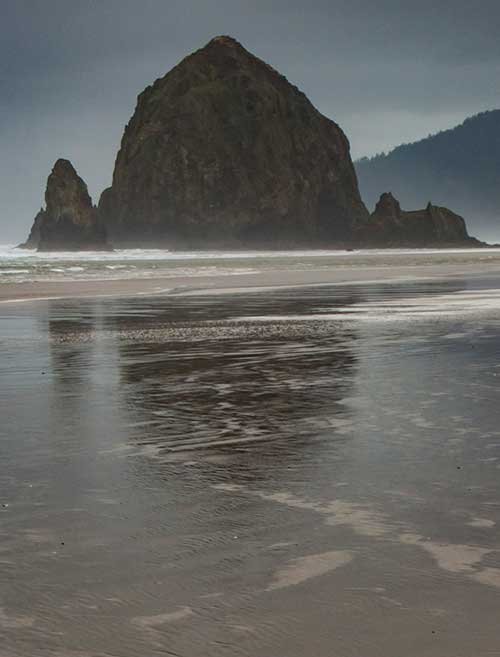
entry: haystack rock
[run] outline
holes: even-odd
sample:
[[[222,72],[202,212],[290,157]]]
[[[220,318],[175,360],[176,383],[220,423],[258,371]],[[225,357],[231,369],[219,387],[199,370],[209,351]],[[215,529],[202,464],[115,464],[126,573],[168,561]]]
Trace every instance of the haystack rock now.
[[[28,248],[36,248],[40,251],[65,250],[106,250],[110,248],[107,241],[105,230],[98,218],[96,209],[93,205],[85,183],[78,175],[73,166],[68,160],[59,159],[55,164],[48,178],[45,196],[46,208],[40,210],[36,217],[28,239],[21,247]]]
[[[369,216],[360,196],[347,140],[340,127],[316,110],[306,96],[270,66],[250,53],[232,37],[216,37],[203,48],[192,54],[139,95],[134,115],[126,127],[116,161],[112,186],[102,194],[99,209],[113,245],[164,245],[178,247],[323,245],[350,241],[355,227],[365,224]]]
[[[429,203],[425,209],[410,211],[401,210],[399,201],[389,192],[382,194],[368,223],[359,231],[358,236],[359,241],[367,243],[379,243],[384,246],[472,246],[483,245],[477,239],[469,236],[464,219],[447,208],[435,206]]]

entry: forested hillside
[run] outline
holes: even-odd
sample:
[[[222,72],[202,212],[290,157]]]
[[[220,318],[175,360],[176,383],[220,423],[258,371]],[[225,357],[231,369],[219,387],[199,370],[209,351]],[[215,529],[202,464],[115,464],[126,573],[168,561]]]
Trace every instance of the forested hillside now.
[[[359,160],[356,164],[362,198],[371,210],[382,192],[391,191],[399,198],[403,207],[409,209],[425,206],[428,201],[449,207],[466,218],[470,233],[486,239],[500,240],[500,109],[472,116],[455,128],[441,132],[415,143],[401,145],[389,153]]]

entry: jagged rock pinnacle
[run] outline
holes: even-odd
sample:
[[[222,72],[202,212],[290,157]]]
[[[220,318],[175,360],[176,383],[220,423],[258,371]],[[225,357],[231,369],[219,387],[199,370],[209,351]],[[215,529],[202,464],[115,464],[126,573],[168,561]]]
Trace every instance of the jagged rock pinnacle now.
[[[106,240],[105,231],[98,219],[97,212],[93,205],[85,183],[78,175],[70,161],[65,159],[58,159],[55,164],[48,178],[45,196],[46,208],[41,210],[36,217],[28,240],[24,246],[44,251],[51,250],[74,250],[105,249],[109,248]]]

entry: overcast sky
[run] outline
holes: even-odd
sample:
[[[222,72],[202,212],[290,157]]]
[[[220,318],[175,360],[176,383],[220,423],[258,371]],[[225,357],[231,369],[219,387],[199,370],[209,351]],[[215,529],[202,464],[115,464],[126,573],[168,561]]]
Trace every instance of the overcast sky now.
[[[123,129],[133,111],[137,94],[186,55],[219,34],[229,34],[280,71],[305,92],[320,111],[337,121],[348,135],[354,157],[373,154],[461,122],[467,115],[499,107],[500,51],[500,3],[496,0],[323,0],[217,0],[0,0],[0,178],[1,182],[0,243],[24,238],[41,203],[47,176],[57,157],[69,157],[86,182],[95,201],[111,180],[113,164]]]

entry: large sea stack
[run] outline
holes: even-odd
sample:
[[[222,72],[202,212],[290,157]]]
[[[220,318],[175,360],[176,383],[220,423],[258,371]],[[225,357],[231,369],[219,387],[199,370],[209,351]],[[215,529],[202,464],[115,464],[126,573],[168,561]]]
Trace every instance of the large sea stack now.
[[[346,137],[339,126],[316,110],[305,95],[267,64],[250,53],[233,38],[223,36],[213,39],[140,94],[135,112],[125,130],[115,165],[112,186],[102,194],[99,209],[113,245],[161,245],[177,247],[326,245],[351,241],[355,227],[367,221],[368,213],[361,199]]]
[[[67,250],[106,250],[110,248],[107,242],[105,229],[99,219],[84,181],[79,177],[72,164],[68,160],[58,159],[48,177],[45,195],[46,208],[40,210],[36,217],[27,242],[22,246],[26,248],[36,248],[40,251]]]
[[[464,219],[447,208],[433,205],[429,202],[425,209],[410,211],[402,210],[399,201],[388,191],[382,194],[368,223],[363,226],[358,232],[358,241],[367,245],[420,247],[455,246],[481,246],[484,244],[469,236]]]

